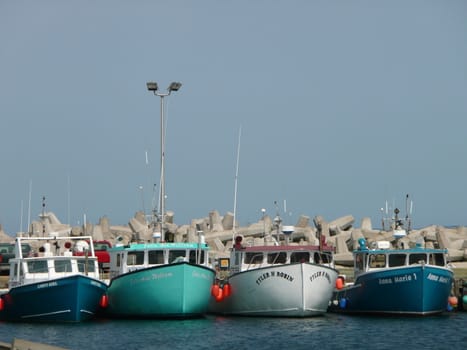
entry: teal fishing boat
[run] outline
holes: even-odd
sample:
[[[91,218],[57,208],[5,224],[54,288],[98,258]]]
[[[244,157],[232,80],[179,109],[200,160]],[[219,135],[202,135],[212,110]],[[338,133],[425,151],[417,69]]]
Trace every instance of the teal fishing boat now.
[[[153,223],[153,242],[135,243],[113,247],[109,250],[110,256],[110,282],[108,290],[108,307],[105,314],[110,317],[141,318],[181,318],[198,317],[207,312],[211,289],[215,278],[215,271],[210,267],[209,258],[209,249],[200,230],[198,230],[198,242],[169,242],[165,218],[165,139],[164,98],[181,87],[181,83],[175,82],[171,83],[166,92],[158,92],[158,84],[154,82],[147,82],[148,90],[161,98],[161,168],[160,179],[159,212],[154,208]]]
[[[209,267],[209,247],[204,243],[148,243],[140,244],[136,243],[125,246],[118,246],[109,250],[111,258],[110,274],[111,280],[107,291],[108,303],[105,313],[108,317],[131,318],[184,318],[199,317],[206,313],[209,304],[211,288],[215,278],[215,271]]]

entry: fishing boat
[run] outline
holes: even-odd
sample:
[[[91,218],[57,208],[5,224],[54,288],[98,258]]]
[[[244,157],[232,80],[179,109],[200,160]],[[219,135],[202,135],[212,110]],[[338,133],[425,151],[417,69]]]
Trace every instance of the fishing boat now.
[[[164,98],[180,88],[182,84],[174,82],[170,84],[167,93],[159,93],[157,83],[147,82],[147,89],[161,98],[161,166],[159,204],[159,213],[154,209],[153,233],[152,242],[135,242],[125,245],[117,245],[109,249],[110,259],[110,282],[108,290],[108,306],[105,314],[110,317],[141,318],[183,318],[200,317],[206,313],[210,297],[210,292],[215,276],[215,271],[210,266],[208,245],[204,241],[203,233],[198,230],[198,242],[169,242],[165,219],[165,139]]]
[[[15,242],[15,257],[10,262],[9,289],[0,299],[0,320],[4,321],[45,322],[77,322],[89,320],[97,316],[105,305],[107,284],[100,280],[98,262],[94,252],[91,237],[79,237],[50,236],[46,237],[16,237]],[[21,247],[28,243],[34,247],[38,247],[39,252],[24,256]],[[86,253],[78,256],[72,253],[75,248]]]
[[[407,246],[402,239],[408,234],[403,225],[403,221],[398,218],[399,210],[395,208],[394,244],[388,241],[373,242],[369,248],[365,237],[358,240],[359,248],[353,251],[354,269],[354,283],[345,283],[343,276],[338,278],[329,311],[343,313],[366,314],[424,315],[440,314],[447,309],[453,281],[453,272],[448,263],[447,249],[426,248],[423,241],[418,241],[414,247]]]
[[[280,222],[276,217],[275,222],[278,238],[282,230],[283,240],[273,238],[270,234],[266,234],[263,244],[257,245],[242,244],[243,239],[241,235],[237,235],[229,258],[220,258],[218,262],[219,273],[217,283],[213,286],[209,311],[214,314],[248,316],[305,317],[322,315],[326,312],[338,274],[334,267],[333,256],[334,248],[327,245],[322,235],[317,245],[289,243],[289,238],[294,230],[294,226],[282,226],[279,230]]]
[[[462,281],[462,284],[460,298],[461,298],[460,303],[460,309],[464,310],[462,311],[467,311],[467,281]]]
[[[123,246],[116,246],[110,249],[110,284],[107,292],[108,298],[108,306],[105,311],[106,316],[124,318],[183,318],[200,317],[206,313],[210,297],[211,288],[216,273],[209,265],[209,246],[203,242],[198,243],[154,242],[152,243],[133,243]]]

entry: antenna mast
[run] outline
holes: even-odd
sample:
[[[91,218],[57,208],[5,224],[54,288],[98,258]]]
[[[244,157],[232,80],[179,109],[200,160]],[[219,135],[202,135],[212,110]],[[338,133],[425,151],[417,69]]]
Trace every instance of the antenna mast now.
[[[236,232],[235,227],[236,223],[236,219],[237,199],[238,177],[239,163],[240,148],[241,134],[242,128],[240,124],[238,139],[237,151],[236,168],[235,176],[234,193],[234,208],[233,219],[232,238],[232,242],[236,241],[235,240],[235,236]]]

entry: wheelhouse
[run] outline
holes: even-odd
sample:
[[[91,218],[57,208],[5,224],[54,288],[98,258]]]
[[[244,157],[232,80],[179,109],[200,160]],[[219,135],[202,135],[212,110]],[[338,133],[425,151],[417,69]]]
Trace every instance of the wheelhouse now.
[[[111,265],[111,278],[123,273],[145,268],[182,262],[187,262],[200,265],[209,266],[209,248],[207,244],[185,243],[150,243],[146,244],[133,244],[126,246],[114,247],[109,250]]]
[[[327,250],[319,250],[319,247],[313,246],[253,246],[240,249],[234,249],[231,254],[231,272],[237,272],[269,266],[286,264],[303,263],[320,264],[334,267],[333,256],[333,252],[331,249]]]
[[[92,244],[83,256],[75,256],[71,250],[72,244],[72,237],[62,237],[36,238],[17,238],[15,243],[16,247],[15,251],[16,255],[14,259],[10,259],[10,275],[9,284],[10,288],[21,285],[40,282],[79,274],[99,279],[99,272],[97,259],[94,255]],[[33,241],[31,240],[44,241],[39,253],[24,255],[20,248],[24,241]],[[59,242],[65,242],[62,247]]]
[[[355,252],[354,265],[355,273],[357,274],[373,270],[380,269],[396,268],[418,264],[422,264],[435,266],[446,267],[447,263],[445,251],[424,249],[418,249],[405,250],[363,250]]]

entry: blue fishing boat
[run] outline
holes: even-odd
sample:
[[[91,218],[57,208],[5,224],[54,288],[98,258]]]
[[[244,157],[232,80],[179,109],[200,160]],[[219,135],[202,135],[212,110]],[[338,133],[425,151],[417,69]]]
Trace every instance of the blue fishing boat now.
[[[45,322],[77,322],[92,319],[105,307],[107,285],[100,279],[97,259],[94,254],[91,237],[62,237],[51,236],[47,237],[18,237],[15,241],[15,258],[10,259],[9,291],[0,297],[0,320],[4,321]],[[26,243],[39,248],[39,252],[23,255],[21,247]],[[78,256],[73,254],[74,249],[78,249],[85,253]]]
[[[406,236],[406,230],[402,226],[402,221],[397,218],[398,210],[396,207],[396,225],[394,229],[395,242],[394,246],[388,241],[373,242],[369,249],[364,238],[359,239],[359,248],[353,252],[354,268],[354,283],[345,284],[342,277],[338,278],[329,311],[333,312],[371,314],[426,315],[438,314],[446,311],[453,281],[453,272],[448,263],[447,250],[424,247],[424,242],[418,242],[415,247],[406,248],[401,240]]]
[[[337,284],[339,289],[335,290],[330,308],[334,312],[388,314],[426,315],[441,313],[446,310],[453,280],[453,273],[446,263],[446,251],[437,249],[414,248],[401,250],[379,249],[368,249],[362,239],[360,249],[354,252],[354,271],[355,279],[354,283],[344,286]]]
[[[184,318],[199,317],[207,312],[211,289],[215,276],[215,272],[209,265],[209,246],[204,243],[181,243],[169,242],[167,243],[134,243],[124,246],[113,247],[109,251],[111,257],[110,272],[111,280],[107,291],[108,303],[105,313],[108,317],[141,318]]]

